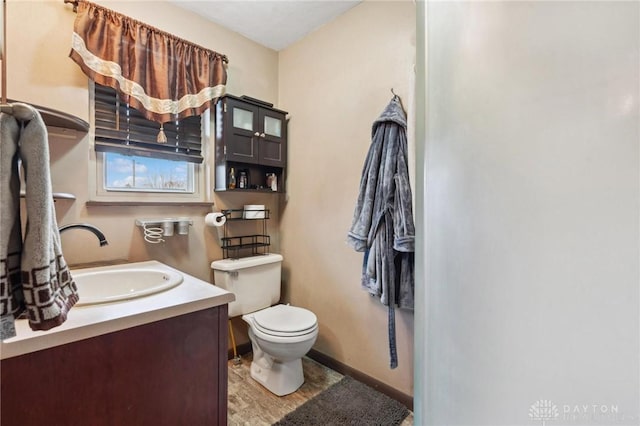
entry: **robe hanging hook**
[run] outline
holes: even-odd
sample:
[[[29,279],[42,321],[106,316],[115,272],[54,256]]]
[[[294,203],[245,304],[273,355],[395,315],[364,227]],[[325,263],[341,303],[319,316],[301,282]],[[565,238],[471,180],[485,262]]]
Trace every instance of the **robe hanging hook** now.
[[[400,100],[400,98],[395,92],[393,88],[390,89],[392,94],[393,94],[393,99],[396,100]]]

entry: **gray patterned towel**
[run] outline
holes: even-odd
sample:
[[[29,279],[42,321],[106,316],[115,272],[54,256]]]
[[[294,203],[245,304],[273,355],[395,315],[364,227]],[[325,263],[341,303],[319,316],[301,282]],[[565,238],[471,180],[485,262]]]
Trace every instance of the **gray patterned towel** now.
[[[9,329],[15,317],[26,311],[30,327],[34,330],[47,330],[62,324],[66,319],[68,312],[78,299],[77,289],[62,254],[52,195],[49,162],[48,135],[43,120],[34,108],[25,104],[13,103],[13,115],[0,114],[0,192],[2,199],[0,210],[0,319],[2,323],[2,339],[10,337]],[[23,242],[21,234],[19,188],[19,161],[21,159],[25,178],[27,223]]]

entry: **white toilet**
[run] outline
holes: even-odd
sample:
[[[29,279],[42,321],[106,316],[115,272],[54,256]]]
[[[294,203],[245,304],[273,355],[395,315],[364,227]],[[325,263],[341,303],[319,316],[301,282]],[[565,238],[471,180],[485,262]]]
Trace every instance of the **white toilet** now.
[[[236,300],[229,304],[229,317],[241,316],[249,324],[249,336],[252,343],[253,359],[251,366],[251,377],[273,393],[280,396],[295,392],[304,382],[301,358],[309,351],[315,342],[318,334],[317,317],[310,311],[302,308],[279,304],[274,306],[280,299],[282,255],[276,254],[266,254],[238,259],[226,259],[211,262],[211,267],[214,271],[215,284],[235,294]]]

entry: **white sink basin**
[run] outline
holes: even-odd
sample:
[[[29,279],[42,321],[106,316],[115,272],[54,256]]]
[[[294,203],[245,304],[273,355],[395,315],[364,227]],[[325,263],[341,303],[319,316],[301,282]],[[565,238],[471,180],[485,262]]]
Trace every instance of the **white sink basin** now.
[[[146,268],[124,268],[90,272],[70,271],[77,286],[80,299],[76,306],[90,305],[131,299],[151,295],[174,287],[182,283],[183,277],[180,273],[160,269]]]

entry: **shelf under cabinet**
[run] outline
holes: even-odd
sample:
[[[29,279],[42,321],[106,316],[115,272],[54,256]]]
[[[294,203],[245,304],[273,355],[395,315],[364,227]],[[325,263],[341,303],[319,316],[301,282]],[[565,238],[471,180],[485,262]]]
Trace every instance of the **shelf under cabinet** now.
[[[221,238],[221,246],[223,253],[223,258],[238,258],[269,253],[270,237],[267,233],[266,221],[270,218],[270,209],[251,210],[237,209],[228,209],[220,211],[225,215],[227,223],[224,226],[224,237]],[[232,236],[228,235],[228,227],[231,222],[241,222],[239,221],[261,222],[261,230],[257,230],[255,234]],[[250,213],[250,217],[246,217]]]
[[[245,217],[245,209],[228,209],[220,211],[226,216],[227,221],[245,221],[258,220],[265,220],[270,218],[270,210],[266,209],[262,210],[248,210],[246,211],[254,214],[259,213],[265,213],[260,217],[253,217],[249,218]]]
[[[245,253],[244,257],[247,251],[250,251],[251,255],[255,255],[268,253],[268,248],[270,245],[270,235],[257,234],[255,235],[246,235],[234,237],[226,237],[222,238],[222,249],[224,258],[239,258],[241,252]]]
[[[232,249],[237,250],[247,248],[254,248],[265,247],[270,245],[270,235],[256,234],[254,235],[246,235],[234,237],[224,237],[221,239],[223,244],[222,245],[222,249]]]
[[[274,194],[278,194],[284,192],[282,191],[274,191],[270,189],[241,189],[235,188],[237,189],[216,189],[213,191],[218,192],[225,192],[246,193],[257,193]]]

